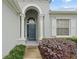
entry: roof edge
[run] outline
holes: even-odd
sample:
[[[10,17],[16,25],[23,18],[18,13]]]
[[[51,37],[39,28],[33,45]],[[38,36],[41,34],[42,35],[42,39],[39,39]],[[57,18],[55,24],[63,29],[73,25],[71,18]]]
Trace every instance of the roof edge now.
[[[49,14],[77,14],[77,11],[75,10],[55,10],[53,11],[49,10]]]

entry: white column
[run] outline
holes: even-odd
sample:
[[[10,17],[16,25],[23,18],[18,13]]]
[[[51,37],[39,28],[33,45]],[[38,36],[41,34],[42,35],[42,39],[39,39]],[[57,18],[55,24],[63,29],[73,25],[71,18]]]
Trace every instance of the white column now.
[[[41,14],[39,17],[39,21],[40,31],[40,40],[42,40],[43,36],[43,16],[45,15]]]
[[[23,14],[21,14],[21,40],[25,40],[24,35],[24,21],[25,15]]]

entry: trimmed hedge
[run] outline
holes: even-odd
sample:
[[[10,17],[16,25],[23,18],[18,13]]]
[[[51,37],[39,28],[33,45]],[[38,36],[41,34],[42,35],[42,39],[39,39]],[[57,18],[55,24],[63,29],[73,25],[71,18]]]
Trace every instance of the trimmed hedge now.
[[[26,46],[21,44],[20,45],[16,45],[9,53],[8,55],[3,58],[4,59],[23,59],[24,54],[25,50],[25,48]]]

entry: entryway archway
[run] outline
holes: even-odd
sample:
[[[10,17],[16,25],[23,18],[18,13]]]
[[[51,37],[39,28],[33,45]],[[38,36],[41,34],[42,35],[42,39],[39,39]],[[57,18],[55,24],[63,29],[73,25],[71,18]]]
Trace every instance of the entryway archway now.
[[[33,34],[36,33],[35,36],[32,37],[36,39],[35,41],[37,41],[38,42],[38,40],[41,40],[43,38],[43,33],[45,33],[43,32],[43,26],[44,26],[44,15],[40,7],[34,4],[30,4],[25,6],[25,7],[23,8],[23,10],[22,10],[22,14],[21,14],[21,40],[25,40],[25,44],[29,40],[31,43],[33,45],[32,43],[34,43],[30,41],[28,38],[29,38],[29,35],[31,36]],[[35,20],[34,22],[35,22],[36,25],[34,26],[35,31],[32,34],[31,33],[27,34],[27,31],[29,31],[27,29],[28,20],[31,19]],[[34,24],[31,21],[32,25]],[[30,21],[29,21],[30,22]],[[31,30],[30,30],[31,31]],[[31,34],[31,35],[30,35]]]
[[[27,41],[37,41],[38,35],[38,12],[34,9],[30,9],[26,11],[25,16],[26,16],[24,22],[24,35]]]

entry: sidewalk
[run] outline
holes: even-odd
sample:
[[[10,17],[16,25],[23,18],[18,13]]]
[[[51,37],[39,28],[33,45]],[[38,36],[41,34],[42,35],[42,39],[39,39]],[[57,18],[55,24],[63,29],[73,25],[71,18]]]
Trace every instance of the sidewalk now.
[[[42,58],[39,51],[38,47],[27,47],[25,52],[24,59],[42,59]]]

